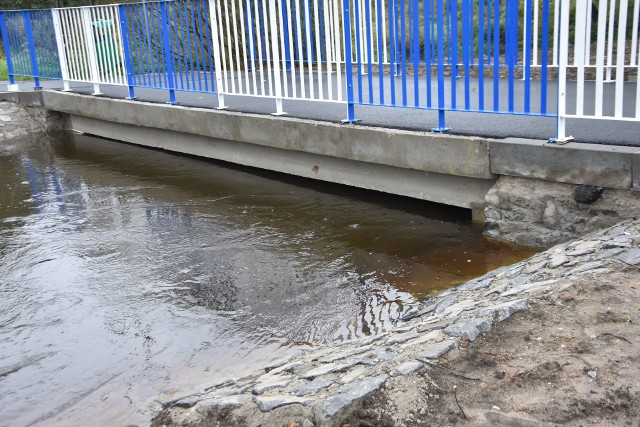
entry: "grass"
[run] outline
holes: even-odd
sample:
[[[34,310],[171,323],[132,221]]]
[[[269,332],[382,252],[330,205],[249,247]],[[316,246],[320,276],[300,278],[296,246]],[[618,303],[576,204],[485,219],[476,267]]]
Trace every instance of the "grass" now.
[[[9,77],[7,64],[6,59],[3,55],[1,58],[0,56],[0,81],[9,81]],[[30,77],[27,77],[15,76],[15,80],[18,81],[29,81],[34,79]]]

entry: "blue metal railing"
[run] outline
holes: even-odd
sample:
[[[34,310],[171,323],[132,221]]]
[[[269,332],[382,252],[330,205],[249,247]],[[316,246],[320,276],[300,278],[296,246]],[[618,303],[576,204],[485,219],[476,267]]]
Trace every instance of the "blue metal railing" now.
[[[57,40],[52,10],[0,11],[0,24],[11,84],[16,76],[31,77],[39,89],[41,79],[63,79],[58,52],[66,52],[71,69],[85,71],[92,67],[87,57],[93,55],[94,73],[112,80],[95,78],[94,84],[126,84],[130,98],[135,98],[135,88],[168,90],[170,103],[176,103],[176,91],[218,93],[341,102],[347,104],[347,121],[355,122],[355,106],[360,105],[436,110],[439,116],[435,131],[446,131],[445,113],[449,111],[462,111],[541,116],[557,116],[548,109],[550,44],[550,0],[286,0],[233,0],[229,3],[215,3],[219,11],[209,11],[209,0],[159,0],[117,5],[120,32],[100,29],[102,35],[121,35],[121,39],[99,42],[94,22],[79,13],[63,20],[58,31],[62,40]],[[540,8],[541,21],[533,23],[534,1]],[[276,80],[284,84],[284,95],[272,89]],[[219,15],[219,28],[213,28],[212,15]],[[252,92],[248,93],[251,72],[254,76]],[[322,89],[330,94],[328,99],[322,97]],[[534,25],[540,35],[533,39]],[[280,58],[276,72],[274,56]],[[337,72],[333,84],[329,75]],[[255,82],[256,68],[261,79]],[[532,65],[538,74],[532,78]]]
[[[125,4],[119,6],[125,56],[131,97],[133,97],[133,87],[164,89],[170,91],[170,103],[176,103],[175,91],[216,93],[208,2],[204,0],[183,0],[178,2],[171,1]]]
[[[34,78],[35,88],[41,88],[40,79],[61,79],[60,62],[58,56],[52,18],[50,10],[26,10],[22,11],[0,11],[0,30],[3,36],[3,44],[5,52],[10,83],[15,84],[15,76]]]
[[[373,56],[375,33],[371,31],[371,12],[369,2],[365,2],[365,10],[360,10],[360,2],[354,1],[355,26],[347,40],[356,52],[357,74],[354,103],[362,105],[377,105],[391,107],[434,109],[439,111],[439,126],[434,130],[445,131],[444,115],[445,111],[462,111],[554,116],[547,110],[548,74],[548,14],[543,14],[541,51],[542,63],[540,71],[542,77],[532,89],[531,67],[532,53],[532,19],[523,24],[520,20],[519,2],[511,0],[393,0],[388,3],[388,16],[392,16],[389,26],[389,64],[384,63],[382,56],[378,55],[377,76],[373,73],[372,60],[363,65],[363,52],[368,52],[369,59]],[[524,0],[528,17],[532,16],[532,0]],[[548,12],[549,0],[542,0],[543,10]],[[359,25],[363,13],[365,17],[365,29]],[[522,40],[523,25],[526,25],[526,38]],[[377,51],[385,49],[379,40]],[[378,15],[378,29],[383,25]],[[351,2],[344,0],[345,8]],[[345,16],[345,22],[352,20]],[[364,75],[363,66],[368,69]],[[500,13],[506,14],[501,20]]]

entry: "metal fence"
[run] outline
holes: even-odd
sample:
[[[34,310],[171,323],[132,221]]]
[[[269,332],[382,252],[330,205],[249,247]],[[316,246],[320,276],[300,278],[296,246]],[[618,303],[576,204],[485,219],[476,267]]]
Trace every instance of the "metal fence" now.
[[[565,140],[565,119],[576,118],[640,121],[639,47],[638,40],[640,0],[414,0],[159,0],[139,3],[45,10],[0,12],[0,24],[12,89],[16,89],[15,77],[32,77],[39,88],[41,78],[62,79],[64,90],[71,90],[70,82],[91,83],[97,95],[101,85],[127,86],[130,98],[135,98],[135,87],[167,90],[171,104],[176,102],[176,91],[218,94],[218,108],[225,108],[225,96],[248,96],[275,99],[275,114],[284,114],[283,100],[315,101],[346,104],[347,121],[355,121],[355,105],[437,110],[440,117],[436,131],[446,131],[445,112],[461,111],[558,117],[557,140]]]
[[[15,88],[15,77],[30,77],[34,79],[35,87],[40,88],[40,79],[61,79],[61,71],[56,44],[52,15],[49,10],[27,10],[23,11],[14,11],[0,12],[0,30],[2,34],[11,88]]]

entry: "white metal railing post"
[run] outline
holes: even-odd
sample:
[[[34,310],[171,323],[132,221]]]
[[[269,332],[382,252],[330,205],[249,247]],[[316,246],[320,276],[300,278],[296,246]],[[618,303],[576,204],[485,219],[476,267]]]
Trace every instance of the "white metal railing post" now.
[[[576,4],[574,25],[575,27],[574,55],[573,60],[573,64],[576,68],[577,77],[576,90],[576,115],[583,116],[585,77],[585,40],[587,21],[586,22],[587,12],[586,8],[587,6],[586,0],[578,0]]]
[[[216,80],[216,91],[218,95],[218,105],[217,109],[223,109],[227,108],[224,98],[225,89],[222,77],[223,73],[222,70],[220,48],[221,50],[221,40],[219,36],[218,28],[215,0],[209,0],[209,5],[210,23],[212,35],[212,42],[214,58],[214,64]]]
[[[615,35],[614,30],[615,22],[616,0],[611,0],[609,13],[608,30],[607,60],[606,75],[606,81],[612,81],[613,53],[613,48]]]
[[[61,26],[60,13],[58,9],[52,9],[51,11],[56,41],[56,45],[59,59],[63,84],[63,91],[70,91],[69,81],[70,77],[67,62],[66,52],[64,46],[64,41]]]
[[[554,0],[554,13],[553,34],[553,38],[552,59],[553,57],[552,66],[558,66],[558,47],[559,37],[560,15],[560,5],[562,0]]]
[[[614,114],[616,118],[623,118],[623,104],[625,72],[625,57],[627,12],[628,8],[628,0],[620,0],[618,14],[619,12],[619,18],[617,48],[616,69],[615,92],[615,101],[614,99],[615,109]]]
[[[83,26],[85,33],[86,46],[89,57],[90,74],[91,82],[93,83],[94,89],[93,95],[101,95],[99,84],[99,73],[96,49],[95,48],[95,39],[93,33],[90,11],[88,7],[81,8],[82,14]]]
[[[283,115],[287,114],[283,111],[282,100],[282,84],[281,80],[282,78],[280,70],[280,46],[278,42],[278,16],[276,10],[276,0],[269,0],[269,20],[270,24],[272,56],[275,92],[276,108],[276,113],[273,115]]]
[[[608,0],[602,0],[599,2],[600,12],[598,18],[597,30],[596,61],[595,99],[595,116],[602,116],[603,102],[603,91],[604,75],[606,34],[606,26],[607,18],[605,13],[608,5]]]
[[[558,45],[559,54],[558,63],[558,83],[557,106],[557,131],[556,138],[549,139],[551,142],[562,144],[569,142],[573,137],[566,137],[566,102],[567,104],[566,92],[568,56],[569,36],[570,8],[570,0],[557,0],[561,2],[560,9],[560,27]]]
[[[631,61],[630,65],[634,66],[638,65],[637,59],[638,47],[638,23],[640,12],[640,0],[635,0],[634,5],[632,19],[632,33],[631,56]]]
[[[538,44],[539,44],[538,40],[539,12],[539,0],[534,0],[533,21],[533,41],[532,45],[533,49],[532,60],[532,66],[539,66],[538,55]]]

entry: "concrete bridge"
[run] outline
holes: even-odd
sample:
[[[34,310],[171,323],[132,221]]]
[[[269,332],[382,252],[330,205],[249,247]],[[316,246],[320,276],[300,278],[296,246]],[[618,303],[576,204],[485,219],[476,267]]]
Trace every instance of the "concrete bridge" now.
[[[302,118],[248,113],[102,97],[46,89],[38,92],[3,93],[0,98],[63,113],[67,129],[134,144],[274,171],[292,175],[415,198],[470,209],[474,220],[485,223],[490,235],[532,245],[546,245],[586,230],[638,212],[640,183],[640,147],[581,143],[559,145],[528,138],[493,138],[433,133],[429,131],[395,129],[388,127],[339,123]],[[604,196],[593,205],[577,203],[571,196],[576,186],[581,184],[604,188]],[[496,200],[496,193],[508,191],[510,187],[514,193]],[[550,209],[556,213],[556,219],[548,219]],[[510,199],[519,197],[526,201],[519,204]],[[556,199],[554,207],[542,201]],[[564,218],[577,215],[568,225]],[[492,120],[494,116],[482,115],[485,120]]]

